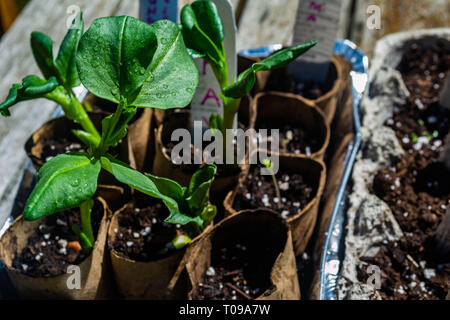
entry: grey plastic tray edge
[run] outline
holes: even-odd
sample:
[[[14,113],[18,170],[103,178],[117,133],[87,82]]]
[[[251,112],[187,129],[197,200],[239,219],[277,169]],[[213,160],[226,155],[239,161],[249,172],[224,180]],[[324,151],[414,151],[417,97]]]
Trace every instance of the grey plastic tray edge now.
[[[341,49],[338,41],[336,45],[335,53],[343,55],[353,63],[353,70],[351,73],[353,101],[353,115],[355,136],[348,146],[345,161],[344,169],[339,186],[338,193],[323,247],[320,269],[319,300],[337,300],[337,283],[340,265],[341,263],[339,255],[342,244],[341,242],[344,231],[344,212],[346,201],[345,197],[348,186],[348,184],[361,143],[359,106],[367,84],[368,78],[368,59],[362,52],[357,49],[356,45],[347,40],[343,40]]]
[[[347,40],[341,40],[336,43],[335,53],[344,55],[353,65],[353,70],[351,73],[353,104],[353,110],[354,130],[355,136],[348,146],[344,164],[344,169],[339,186],[338,193],[323,248],[320,266],[319,300],[337,300],[337,282],[341,262],[339,256],[342,244],[341,242],[344,231],[344,212],[346,201],[345,197],[348,186],[349,179],[352,173],[354,163],[360,147],[361,146],[360,121],[359,107],[368,81],[368,58],[357,48],[355,44]]]

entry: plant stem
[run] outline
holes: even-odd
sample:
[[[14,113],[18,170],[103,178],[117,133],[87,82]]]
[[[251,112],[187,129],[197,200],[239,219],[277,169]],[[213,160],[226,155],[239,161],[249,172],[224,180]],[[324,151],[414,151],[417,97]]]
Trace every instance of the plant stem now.
[[[69,96],[71,101],[71,105],[75,114],[74,121],[81,125],[83,129],[87,132],[100,139],[100,135],[88,115],[85,108],[83,106],[79,101],[73,92],[74,91],[70,91]]]
[[[223,156],[225,158],[228,144],[226,132],[227,132],[227,129],[233,129],[234,119],[235,121],[235,116],[238,111],[240,105],[241,99],[237,99],[226,97],[221,94],[221,98],[223,105],[223,125],[222,129],[223,143]],[[223,65],[219,66],[215,65],[214,63],[210,63],[217,80],[218,80],[221,90],[222,90],[229,85],[229,78],[228,69],[225,56],[225,52],[224,54]],[[235,152],[232,149],[231,152]]]
[[[273,163],[270,162],[270,160],[266,159],[262,161],[264,162],[263,163],[266,168],[270,173],[271,174],[274,185],[275,190],[278,201],[277,205],[278,209],[282,209],[281,199],[281,195],[276,177],[273,171]]]
[[[92,227],[91,218],[92,209],[94,205],[94,201],[92,199],[88,199],[80,205],[81,221],[81,228],[83,232],[87,237],[92,244],[95,242],[94,234],[93,231]]]
[[[68,93],[63,87],[59,87],[50,93],[45,97],[55,102],[61,106],[67,118],[79,124],[85,131],[89,133],[94,137],[100,139],[100,135],[90,119],[87,113],[84,108],[76,97],[72,90]]]
[[[226,59],[224,56],[223,64],[222,66],[216,65],[214,62],[210,61],[210,64],[213,71],[217,80],[219,83],[220,87],[222,90],[226,87],[227,87],[229,83],[228,74],[228,69],[226,61]]]
[[[124,108],[125,102],[121,101],[111,119],[110,124],[107,129],[107,131],[102,132],[102,136],[99,145],[94,154],[94,158],[99,158],[106,153],[109,147],[108,143],[107,143],[111,134],[115,132],[116,126],[120,119],[120,117]]]
[[[275,175],[272,170],[272,177],[275,189],[276,194],[278,199],[278,203],[277,205],[278,209],[282,209],[281,200],[281,195]]]
[[[241,99],[223,98],[222,99],[224,105],[223,116],[223,126],[222,130],[223,142],[223,149],[224,153],[223,156],[225,157],[227,149],[228,144],[227,137],[227,129],[233,129],[234,120],[240,104]],[[234,152],[233,148],[230,152]],[[230,141],[230,145],[232,146],[232,144]]]
[[[89,254],[91,251],[95,242],[91,221],[91,214],[94,203],[95,202],[91,199],[84,201],[80,206],[81,225],[81,229],[79,225],[72,225],[72,229],[79,239],[80,244],[86,254]]]

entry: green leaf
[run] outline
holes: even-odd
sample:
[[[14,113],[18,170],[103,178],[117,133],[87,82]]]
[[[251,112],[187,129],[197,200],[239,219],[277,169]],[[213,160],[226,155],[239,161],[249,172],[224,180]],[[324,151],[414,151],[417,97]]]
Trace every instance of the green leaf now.
[[[191,217],[181,213],[179,209],[177,201],[171,197],[166,195],[159,191],[154,182],[143,174],[133,169],[127,165],[117,160],[110,157],[101,157],[102,167],[113,175],[119,181],[143,193],[155,198],[163,200],[164,203],[169,210],[170,214],[166,221],[171,223],[184,225],[193,222],[201,226],[202,224],[200,217]]]
[[[222,132],[223,130],[224,123],[223,122],[223,117],[219,114],[211,114],[209,121],[209,129],[216,129]]]
[[[125,99],[131,102],[148,76],[149,70],[157,45],[157,40],[153,28],[142,21],[128,16],[97,18],[81,39],[76,59],[80,79],[86,88],[97,96],[118,103]]]
[[[82,17],[82,12],[80,12],[73,21],[71,26],[68,31],[61,45],[59,50],[58,55],[55,61],[55,66],[58,71],[59,76],[61,80],[65,87],[70,88],[80,85],[80,80],[78,74],[75,61],[77,49],[84,29],[84,23]]]
[[[46,94],[54,90],[58,85],[56,78],[52,77],[47,81],[33,75],[31,75],[24,78],[22,84],[23,88],[22,89],[24,97],[35,98],[41,97]]]
[[[126,164],[120,161],[109,156],[101,157],[102,168],[113,174],[116,179],[121,182],[128,185],[133,188],[143,193],[151,196],[160,199],[165,198],[159,191],[154,183],[148,178],[143,174],[132,168]]]
[[[220,16],[214,3],[208,0],[198,0],[191,4],[183,7],[180,18],[183,29],[183,34],[187,47],[198,53],[206,56],[209,61],[220,67],[225,63],[225,55],[223,43],[224,35],[224,27]]]
[[[196,20],[199,27],[210,38],[217,48],[222,48],[225,35],[224,27],[220,15],[216,6],[212,1],[208,0],[199,0],[194,2],[191,6],[195,15]]]
[[[29,198],[25,206],[24,215],[25,220],[36,220],[52,214],[58,212],[76,207],[94,195],[97,189],[97,180],[101,168],[100,162],[91,160],[87,155],[80,153],[71,153],[57,156],[46,163],[40,170],[38,174],[38,181],[36,186]]]
[[[196,171],[191,178],[189,186],[187,193],[187,196],[190,196],[197,191],[198,188],[204,184],[208,184],[211,185],[214,179],[217,169],[216,165],[212,164],[213,165],[208,165]]]
[[[158,47],[153,58],[149,71],[148,78],[144,83],[140,92],[133,102],[128,101],[130,105],[138,107],[149,107],[161,109],[182,108],[188,105],[191,101],[198,85],[198,71],[196,66],[189,54],[184,43],[182,34],[176,24],[167,20],[160,20],[151,25],[155,33],[158,40]]]
[[[44,34],[40,32],[32,32],[30,41],[33,54],[36,61],[42,73],[46,79],[48,79],[53,76],[57,76],[53,58],[53,42],[51,38]]]
[[[53,40],[46,35],[40,32],[33,32],[31,35],[31,46],[33,54],[38,65],[45,78],[56,77],[61,84],[68,88],[74,87],[80,84],[75,62],[76,53],[81,36],[82,36],[84,25],[81,11],[75,18],[60,47],[56,60],[54,62],[53,53]]]
[[[58,87],[58,83],[55,77],[51,77],[48,81],[42,79],[34,75],[30,75],[23,79],[23,82],[20,84],[14,84],[10,90],[8,96],[4,102],[0,104],[0,114],[5,117],[10,116],[9,108],[18,103],[24,101],[43,97],[54,90]]]
[[[263,160],[263,163],[266,168],[270,170],[272,170],[274,166],[274,164],[270,161],[271,160],[267,158]]]
[[[10,107],[17,103],[19,91],[22,87],[22,85],[20,84],[13,84],[12,88],[10,89],[9,94],[5,101],[1,104],[0,105],[0,114],[5,117],[9,117],[11,114],[9,110]]]
[[[206,166],[199,170],[192,176],[188,190],[186,194],[186,201],[192,216],[200,216],[202,212],[207,205],[209,201],[209,194],[210,188],[214,180],[217,169],[215,165]]]
[[[177,212],[171,212],[168,218],[165,219],[165,222],[173,224],[186,225],[190,223],[193,223],[202,228],[203,226],[203,222],[200,216],[196,216],[192,217],[179,211]]]
[[[159,177],[149,174],[145,174],[155,185],[159,191],[163,194],[168,196],[174,199],[179,203],[183,201],[184,199],[184,193],[186,189],[187,188],[183,188],[180,184],[173,180],[161,177]]]
[[[111,147],[115,147],[120,141],[122,139],[126,136],[127,132],[126,127],[128,123],[135,115],[137,110],[133,106],[125,109],[121,112],[119,120],[116,123],[114,120],[114,114],[104,118],[102,121],[102,139],[104,139],[104,144],[107,148]]]
[[[209,193],[212,181],[209,183],[204,183],[198,187],[194,193],[185,199],[188,205],[188,206],[192,216],[200,216],[203,210],[207,205],[209,201]]]
[[[206,206],[201,214],[202,219],[204,223],[203,227],[205,228],[211,224],[215,217],[217,213],[217,207],[214,205],[210,205]]]
[[[209,190],[216,173],[216,165],[209,165],[197,171],[191,179],[190,185],[188,189],[182,187],[175,181],[165,178],[158,177],[148,174],[147,175],[154,183],[160,192],[176,200],[178,204],[179,212],[172,213],[165,221],[169,223],[185,225],[191,222],[195,223],[201,228],[205,227],[205,221],[202,215],[209,201]],[[206,225],[210,224],[209,220]]]
[[[131,17],[110,17],[95,20],[89,29],[82,37],[77,55],[77,65],[81,81],[89,91],[100,97],[118,103],[125,100],[128,106],[143,107],[151,107],[164,109],[185,107],[191,101],[198,82],[198,72],[185,47],[180,30],[175,23],[165,20],[158,21],[151,25]]]
[[[240,74],[236,82],[224,88],[222,92],[224,96],[236,99],[241,98],[251,91],[256,81],[256,73],[260,71],[265,71],[283,67],[286,66],[313,47],[317,44],[317,41],[309,41],[309,42],[285,49],[280,51],[260,62],[255,63],[247,70]]]
[[[158,189],[155,183],[149,178],[143,174],[133,169],[127,165],[109,156],[107,157],[101,157],[102,167],[113,175],[119,181],[143,193],[155,198],[163,200],[164,203],[169,210],[170,214],[166,221],[169,223],[185,225],[192,222],[201,227],[203,223],[200,216],[190,216],[184,213],[180,212],[179,203],[170,195],[166,195]]]
[[[206,55],[195,50],[190,48],[187,48],[189,54],[192,59],[201,59],[206,58]]]

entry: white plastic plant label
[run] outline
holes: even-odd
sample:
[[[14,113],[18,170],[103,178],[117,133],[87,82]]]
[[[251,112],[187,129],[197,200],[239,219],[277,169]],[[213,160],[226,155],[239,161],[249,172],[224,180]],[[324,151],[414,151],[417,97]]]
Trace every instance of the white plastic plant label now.
[[[170,20],[174,22],[178,22],[178,0],[140,0],[139,17],[142,20],[148,23],[152,23],[159,20]]]
[[[300,0],[297,15],[294,31],[293,42],[294,46],[311,40],[317,40],[319,43],[305,54],[300,57],[297,63],[293,64],[291,69],[294,75],[301,73],[294,71],[298,68],[302,68],[302,80],[311,80],[319,82],[324,82],[328,72],[330,60],[334,50],[337,33],[339,28],[342,0]],[[310,79],[305,79],[305,74]]]
[[[203,128],[208,128],[210,115],[214,113],[223,115],[223,106],[219,95],[221,91],[219,84],[214,74],[210,65],[204,59],[197,59],[195,61],[199,71],[199,83],[198,88],[191,103],[191,128],[194,128],[194,121],[201,121]],[[236,80],[237,72],[236,36],[236,26],[233,7],[229,0],[212,0],[217,7],[220,15],[224,24],[225,34],[224,42],[230,83]]]

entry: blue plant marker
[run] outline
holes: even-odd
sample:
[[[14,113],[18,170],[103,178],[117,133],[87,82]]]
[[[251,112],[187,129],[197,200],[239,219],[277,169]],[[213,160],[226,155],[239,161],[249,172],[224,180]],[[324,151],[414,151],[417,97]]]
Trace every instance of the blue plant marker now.
[[[176,23],[178,22],[178,0],[140,0],[140,8],[139,15],[140,19],[148,23],[152,23],[159,20],[170,20]]]

